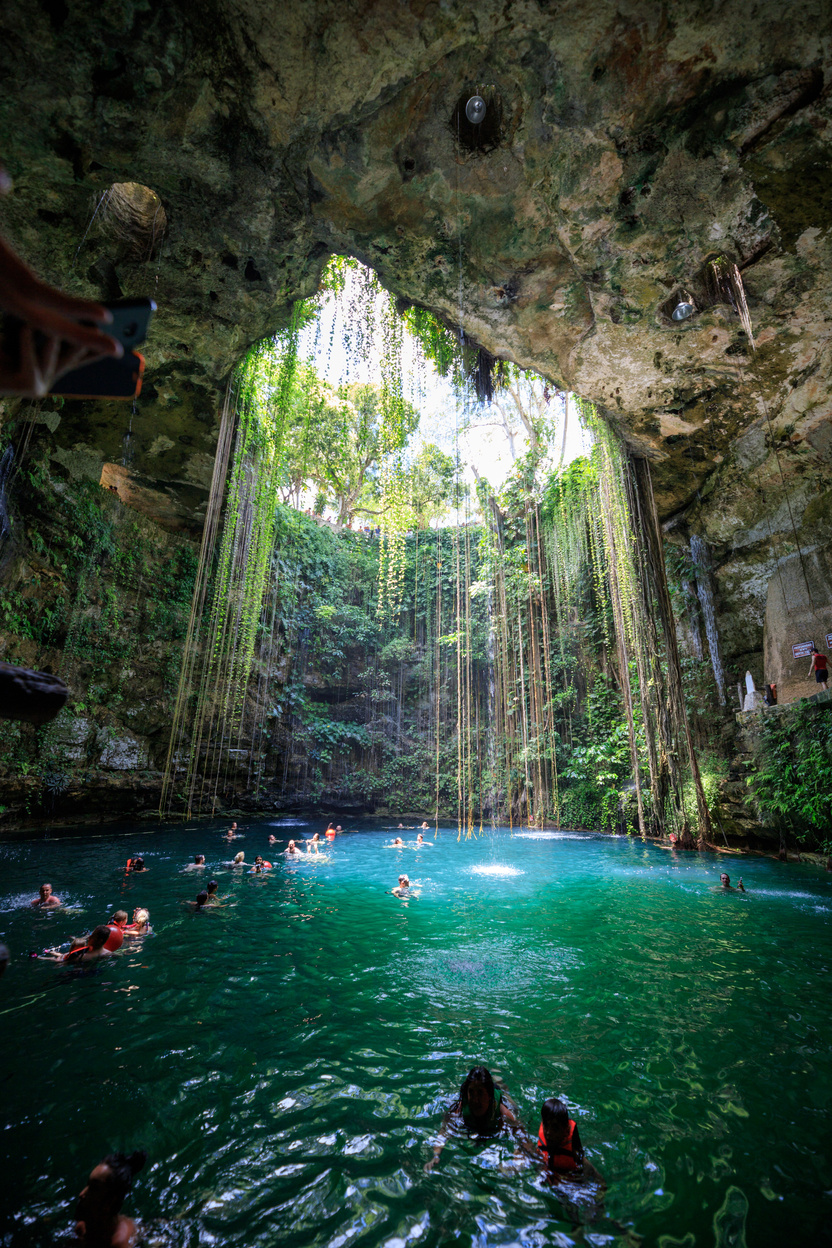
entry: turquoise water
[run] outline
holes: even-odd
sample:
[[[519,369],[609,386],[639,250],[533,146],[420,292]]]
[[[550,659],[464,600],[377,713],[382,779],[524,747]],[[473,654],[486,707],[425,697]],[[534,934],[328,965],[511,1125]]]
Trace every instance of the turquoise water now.
[[[678,855],[626,838],[498,832],[458,844],[454,829],[423,850],[383,848],[395,833],[374,826],[337,838],[327,861],[286,864],[265,843],[324,826],[250,823],[234,848],[271,857],[278,869],[261,879],[219,865],[231,856],[215,825],[0,845],[0,932],[16,957],[0,984],[3,1125],[2,1244],[44,1244],[69,1227],[73,1199],[93,1164],[110,1149],[146,1147],[150,1160],[125,1205],[167,1243],[186,1245],[510,1245],[623,1244],[758,1246],[828,1243],[832,1180],[829,1165],[832,879],[814,869],[762,859],[728,860],[728,871],[745,878],[746,897],[714,891],[726,860],[713,855]],[[534,1134],[543,1098],[561,1093],[573,1109],[589,1156],[608,1182],[605,1209],[579,1228],[533,1166],[517,1161],[512,1143],[450,1138],[434,1172],[423,1170],[445,1110],[470,1065],[481,1062],[500,1075]],[[154,934],[90,973],[68,973],[24,955],[137,904],[149,907]],[[194,915],[180,904],[213,874],[229,904],[218,912]],[[24,905],[46,879],[71,909],[44,915]],[[388,893],[402,870],[421,891],[405,904]],[[149,872],[125,879],[123,861],[142,850]],[[180,873],[198,850],[208,855],[208,873]]]

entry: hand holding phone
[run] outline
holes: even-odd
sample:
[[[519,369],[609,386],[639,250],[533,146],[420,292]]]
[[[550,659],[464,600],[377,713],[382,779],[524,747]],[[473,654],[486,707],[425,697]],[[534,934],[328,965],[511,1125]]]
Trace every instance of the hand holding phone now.
[[[112,335],[125,352],[121,358],[105,357],[72,369],[58,378],[49,392],[71,398],[100,398],[123,399],[137,397],[140,392],[145,361],[142,355],[133,349],[145,340],[150,320],[156,309],[155,301],[147,297],[103,305],[110,316],[109,327]]]
[[[0,237],[0,308],[5,314],[0,355],[0,393],[36,398],[43,397],[60,374],[83,363],[87,365],[104,357],[122,357],[124,349],[120,342],[97,327],[101,324],[110,324],[110,314],[103,305],[69,296],[41,281]]]

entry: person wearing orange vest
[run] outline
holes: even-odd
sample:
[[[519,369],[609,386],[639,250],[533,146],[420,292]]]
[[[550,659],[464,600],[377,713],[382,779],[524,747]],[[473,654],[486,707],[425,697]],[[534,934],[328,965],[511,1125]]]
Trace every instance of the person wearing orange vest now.
[[[546,1162],[547,1167],[551,1170],[565,1173],[583,1170],[584,1155],[577,1124],[570,1118],[568,1109],[564,1102],[557,1098],[551,1098],[543,1103],[541,1111],[541,1121],[538,1134],[538,1147]]]
[[[62,957],[62,962],[70,964],[87,963],[98,959],[105,951],[105,946],[111,934],[111,929],[105,925],[100,925],[94,929],[84,945],[73,949]]]
[[[128,921],[128,913],[122,910],[115,912],[107,924],[110,934],[103,948],[108,952],[114,952],[118,950],[123,943],[124,937],[124,930]]]

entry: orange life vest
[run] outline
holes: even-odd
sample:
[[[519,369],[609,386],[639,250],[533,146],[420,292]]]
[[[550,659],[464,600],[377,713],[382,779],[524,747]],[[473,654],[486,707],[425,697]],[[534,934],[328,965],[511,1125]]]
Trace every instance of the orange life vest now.
[[[569,1119],[569,1132],[566,1145],[558,1149],[556,1153],[550,1155],[546,1141],[542,1121],[539,1128],[538,1146],[544,1155],[550,1168],[560,1171],[572,1171],[578,1168],[572,1145],[575,1130],[577,1125],[575,1121]]]
[[[105,943],[103,947],[105,951],[113,952],[119,949],[123,943],[124,935],[122,928],[115,924],[107,924],[110,931],[110,935]]]

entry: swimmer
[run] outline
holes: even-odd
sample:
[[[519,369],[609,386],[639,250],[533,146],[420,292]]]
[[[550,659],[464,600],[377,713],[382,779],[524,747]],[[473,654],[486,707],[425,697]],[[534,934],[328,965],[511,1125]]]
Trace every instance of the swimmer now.
[[[225,838],[229,841],[238,838],[241,834],[238,833],[238,826],[236,822],[233,822],[231,826],[225,834]]]
[[[406,874],[401,874],[398,878],[398,885],[391,890],[392,895],[402,898],[410,895],[411,886],[409,878]]]
[[[428,847],[432,847],[425,841],[421,832],[419,832],[416,839],[416,846],[419,847],[423,846]]]
[[[508,1126],[514,1132],[522,1131],[513,1107],[503,1089],[497,1088],[490,1072],[482,1065],[471,1069],[462,1084],[459,1096],[446,1112],[440,1139],[434,1147],[432,1159],[425,1165],[425,1171],[431,1171],[438,1162],[446,1140],[449,1123],[453,1117],[460,1119],[470,1134],[481,1136],[496,1135]]]
[[[261,857],[263,856],[257,856],[255,859],[255,867],[259,864],[262,870],[268,870],[272,869],[272,864]]]
[[[147,1155],[141,1150],[128,1156],[121,1153],[109,1154],[91,1171],[87,1185],[80,1194],[76,1208],[75,1234],[80,1243],[90,1248],[132,1248],[139,1238],[139,1231],[135,1221],[120,1212],[125,1197],[132,1185],[133,1177],[143,1168]]]
[[[205,854],[195,854],[193,863],[187,864],[184,870],[187,871],[193,871],[205,869]]]
[[[295,841],[290,839],[288,843],[287,849],[283,852],[284,856],[291,857],[297,857],[301,856],[301,851],[297,846]]]
[[[420,825],[419,825],[422,830],[429,830],[429,826],[430,826],[427,821],[422,821],[424,822]]]
[[[316,832],[307,843],[307,853],[314,851],[316,854],[320,852],[320,835]]]
[[[207,905],[212,906],[222,906],[223,902],[217,895],[218,883],[216,880],[212,880],[207,883],[206,889],[208,897]]]
[[[111,937],[111,927],[104,925],[100,925],[94,929],[83,945],[78,944],[67,953],[63,955],[61,959],[63,963],[71,965],[86,964],[97,960],[108,951],[104,948]]]
[[[104,947],[107,952],[114,952],[118,950],[123,943],[124,937],[124,930],[128,921],[128,917],[127,912],[120,910],[114,913],[107,925],[110,931],[110,935]]]
[[[236,854],[232,864],[234,866],[240,866],[244,865],[244,851],[241,851]]]
[[[397,829],[404,830],[405,826],[400,822]]]
[[[730,879],[727,873],[721,873],[720,878],[720,887],[722,890],[746,892],[743,883],[741,876],[735,889],[730,883]]]
[[[207,906],[209,897],[208,892],[204,890],[197,894],[195,901],[186,903],[193,908],[195,913],[199,913]]]
[[[272,834],[270,834],[268,844],[272,845],[277,843],[277,838]]]
[[[143,857],[137,856],[127,860],[126,871],[131,874],[144,872],[149,869],[145,867]]]
[[[40,886],[39,896],[30,902],[31,907],[47,909],[55,908],[61,905],[60,899],[52,893],[52,887],[50,883],[45,883]]]
[[[396,837],[392,843],[392,847],[404,847],[404,843],[401,837]]]
[[[336,834],[342,834],[343,830],[341,825],[336,825],[336,826],[335,830]]]
[[[149,911],[144,908],[135,908],[133,914],[132,922],[126,925],[123,930],[124,937],[138,937],[147,934],[149,930]]]

